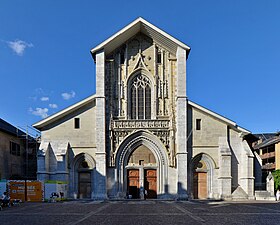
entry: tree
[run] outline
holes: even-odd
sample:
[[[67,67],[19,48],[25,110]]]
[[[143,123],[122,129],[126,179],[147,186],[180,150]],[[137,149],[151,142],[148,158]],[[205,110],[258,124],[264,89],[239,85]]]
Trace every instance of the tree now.
[[[280,189],[280,169],[273,171],[272,174],[274,178],[275,188],[276,190]]]

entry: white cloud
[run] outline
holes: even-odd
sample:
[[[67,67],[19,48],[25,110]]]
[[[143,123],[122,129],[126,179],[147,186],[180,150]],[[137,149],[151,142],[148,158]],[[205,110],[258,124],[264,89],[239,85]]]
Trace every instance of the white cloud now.
[[[37,99],[37,97],[35,96],[31,97],[28,98],[34,101],[38,100]]]
[[[57,104],[49,104],[49,107],[53,109],[58,108]]]
[[[49,101],[49,97],[41,97],[40,100],[43,101]]]
[[[75,97],[76,93],[73,91],[69,92],[71,93],[66,93],[66,92],[61,94],[61,95],[64,100],[68,100]]]
[[[7,42],[9,47],[19,56],[22,56],[24,52],[27,47],[33,47],[33,44],[32,43],[28,43],[24,41],[20,40],[17,40],[13,41],[9,41]]]
[[[48,108],[39,108],[39,107],[34,110],[32,110],[34,109],[30,107],[29,110],[30,113],[36,116],[41,116],[39,117],[44,118],[48,117]]]
[[[37,88],[34,90],[35,94],[44,94],[45,93],[43,89],[41,88]]]

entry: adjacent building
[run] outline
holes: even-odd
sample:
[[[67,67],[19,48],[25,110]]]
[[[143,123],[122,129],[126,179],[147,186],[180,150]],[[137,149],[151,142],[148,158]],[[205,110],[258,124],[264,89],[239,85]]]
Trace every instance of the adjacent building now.
[[[0,180],[3,179],[9,180],[18,179],[36,179],[36,175],[37,159],[36,157],[37,153],[37,141],[33,138],[21,130],[0,118]]]
[[[259,140],[253,143],[253,147],[255,151],[261,159],[261,162],[262,176],[264,180],[269,173],[270,172],[280,169],[280,138],[279,133],[267,133],[263,134],[254,134],[258,139]]]
[[[96,66],[96,94],[89,97],[33,125],[41,131],[41,142],[38,155],[38,180],[58,180],[67,182],[69,197],[100,199],[147,198],[178,199],[204,199],[208,198],[219,199],[254,199],[254,183],[253,166],[254,156],[245,138],[251,132],[239,126],[234,122],[188,99],[186,95],[187,90],[186,79],[186,68],[190,47],[165,32],[142,18],[138,18],[118,32],[91,50],[92,57]]]

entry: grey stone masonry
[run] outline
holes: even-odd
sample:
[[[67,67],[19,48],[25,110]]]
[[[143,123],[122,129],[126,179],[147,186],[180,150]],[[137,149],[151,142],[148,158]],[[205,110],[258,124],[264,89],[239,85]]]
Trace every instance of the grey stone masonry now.
[[[98,98],[100,96],[103,97],[105,96],[105,55],[104,51],[100,51],[97,55],[96,53],[96,94]]]
[[[219,174],[220,192],[221,198],[224,199],[230,199],[231,197],[231,186],[232,182],[231,171],[231,153],[230,148],[227,141],[227,137],[220,137],[219,140],[219,152],[220,156],[219,165],[220,165]]]
[[[187,152],[187,125],[186,127],[187,121],[187,112],[186,89],[186,51],[178,46],[177,53],[177,86],[176,109],[176,118],[177,130],[176,134],[177,152],[177,161],[178,181],[177,179],[178,197],[180,199],[188,199],[187,192],[187,177],[188,179],[187,172],[188,161]]]
[[[106,183],[106,148],[105,113],[105,85],[104,87],[105,81],[105,55],[103,50],[96,55],[96,113],[96,167],[96,171],[98,175],[98,185],[95,187],[99,190],[95,190],[92,197],[95,199],[102,199],[107,198]]]

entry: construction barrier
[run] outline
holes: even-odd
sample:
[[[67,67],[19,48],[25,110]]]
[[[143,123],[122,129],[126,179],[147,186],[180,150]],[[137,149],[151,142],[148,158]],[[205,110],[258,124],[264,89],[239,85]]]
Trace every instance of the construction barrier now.
[[[65,200],[67,197],[67,182],[54,180],[47,180],[49,181],[45,181],[45,193],[44,191],[45,200],[49,200],[52,199],[55,192],[57,196],[56,200]]]
[[[5,180],[0,180],[0,195],[1,197],[3,193],[6,192],[7,181]]]
[[[21,180],[9,180],[8,183],[8,189],[9,195],[11,199],[18,199],[22,201],[38,202],[44,200],[44,186],[42,182],[40,181],[33,181],[25,180],[27,181]]]
[[[8,192],[11,199],[19,200],[23,202],[27,201],[30,202],[36,202],[53,200],[55,196],[57,202],[58,201],[67,199],[68,193],[67,191],[68,187],[68,183],[63,181],[49,180],[44,182],[40,181],[26,180],[0,180],[0,197],[4,192]]]

